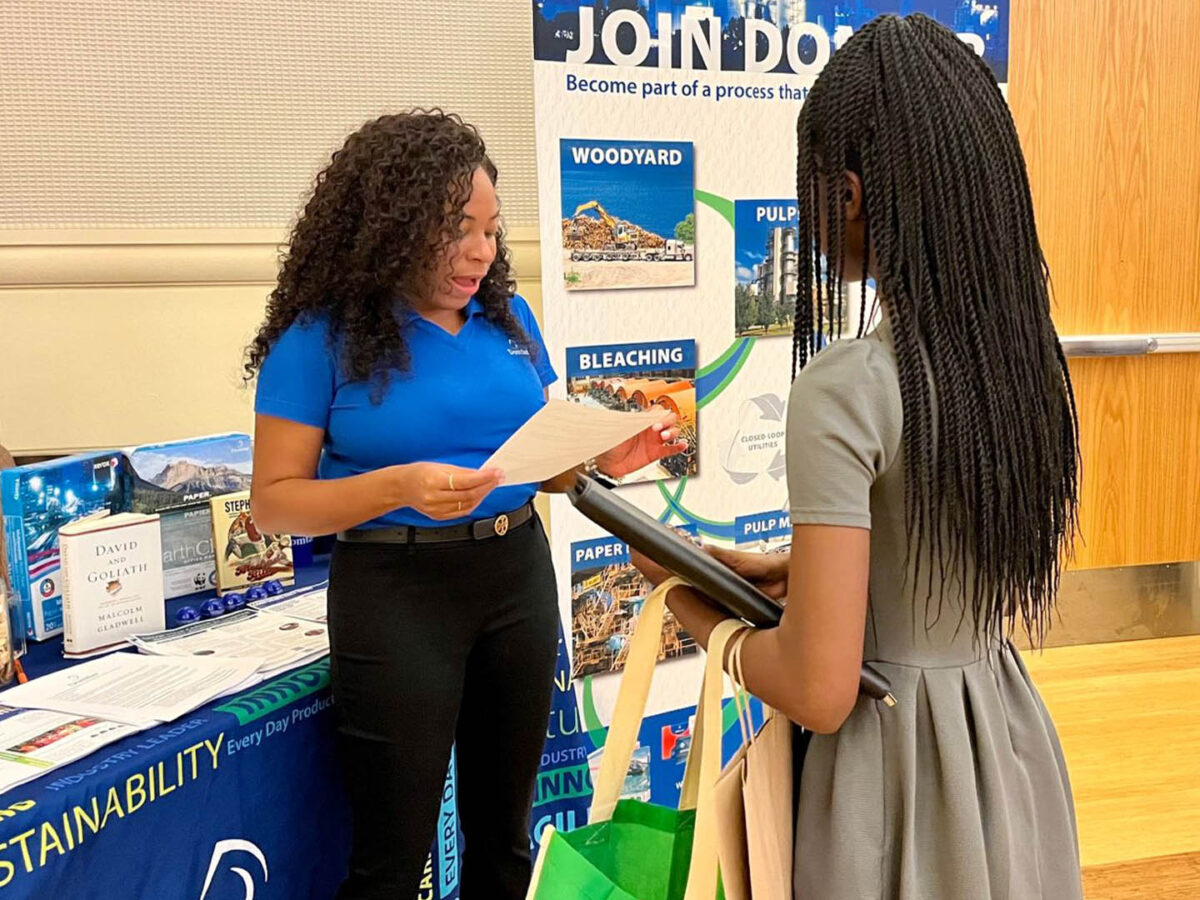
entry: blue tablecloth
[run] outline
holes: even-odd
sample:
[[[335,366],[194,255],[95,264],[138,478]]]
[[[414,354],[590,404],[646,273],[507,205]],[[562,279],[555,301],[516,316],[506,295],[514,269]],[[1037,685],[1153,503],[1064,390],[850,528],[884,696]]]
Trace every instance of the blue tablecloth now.
[[[247,897],[328,900],[344,876],[349,844],[349,820],[336,760],[327,658],[195,711],[179,720],[114,743],[83,760],[0,795],[0,898],[60,898],[64,900],[151,898],[158,900],[243,900]],[[444,796],[453,835],[445,850],[432,855],[421,897],[432,900],[457,897],[458,839],[452,780]],[[22,663],[31,678],[72,663],[61,657],[61,639],[32,644]],[[311,584],[326,577],[324,566],[300,570],[299,584]],[[206,599],[200,596],[168,603],[169,618],[180,605]]]
[[[331,899],[347,868],[349,818],[336,759],[327,658],[200,709],[179,720],[114,743],[83,760],[0,795],[0,900],[28,898],[67,900],[299,900]],[[533,850],[548,823],[563,831],[584,824],[592,792],[589,768],[605,736],[590,706],[588,684],[578,704],[561,635],[553,703],[534,799],[530,838]],[[690,740],[691,707],[644,719],[627,789],[646,800],[675,806]],[[437,833],[418,896],[421,900],[457,900],[462,841],[457,819],[453,774],[446,781]],[[22,663],[31,678],[72,663],[61,657],[61,640],[32,644]],[[319,557],[317,566],[299,571],[298,587],[324,580],[328,571]],[[731,711],[726,709],[727,753],[732,753],[739,740]],[[169,622],[180,605],[205,600],[198,596],[168,603]]]

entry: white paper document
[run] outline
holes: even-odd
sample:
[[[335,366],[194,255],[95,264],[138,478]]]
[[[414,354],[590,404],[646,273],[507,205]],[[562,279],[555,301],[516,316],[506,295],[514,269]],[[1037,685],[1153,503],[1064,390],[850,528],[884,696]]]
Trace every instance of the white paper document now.
[[[250,602],[248,606],[262,612],[290,616],[294,618],[324,624],[327,620],[327,585],[318,588]]]
[[[0,791],[6,791],[90,754],[101,747],[138,732],[139,727],[92,717],[40,710],[10,710],[0,706]]]
[[[164,631],[134,636],[130,641],[142,652],[160,655],[256,660],[259,674],[265,677],[314,661],[330,652],[326,625],[274,613],[261,613],[250,608],[209,620],[204,620]]]
[[[594,408],[559,399],[551,399],[497,450],[481,468],[497,468],[504,472],[506,484],[539,483],[574,468],[581,463],[614,447],[669,416],[668,410],[657,408],[642,412],[625,412]]]
[[[45,675],[0,693],[0,704],[22,708],[52,710],[84,716],[93,716],[144,727],[173,720],[219,697],[262,679],[257,673],[261,659],[226,659],[211,657],[160,657],[118,652]]]

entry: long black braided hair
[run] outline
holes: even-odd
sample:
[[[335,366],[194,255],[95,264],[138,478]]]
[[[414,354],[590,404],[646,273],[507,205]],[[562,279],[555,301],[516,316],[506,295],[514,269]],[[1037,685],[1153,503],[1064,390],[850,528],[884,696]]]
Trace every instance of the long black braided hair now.
[[[392,373],[407,371],[411,358],[395,316],[431,287],[443,252],[459,239],[464,206],[471,194],[473,173],[482,167],[494,184],[499,175],[476,128],[441,110],[414,110],[370,120],[349,136],[316,179],[315,188],[293,230],[275,289],[268,299],[265,320],[246,352],[245,378],[253,378],[276,340],[296,321],[321,316],[329,322],[331,345],[340,346],[341,365],[351,379],[372,382],[372,401],[379,401]],[[502,228],[496,235],[497,255],[476,293],[487,318],[534,355],[538,351],[512,313],[509,301],[516,288]]]
[[[1062,562],[1078,529],[1078,421],[1068,367],[1050,316],[1049,272],[1037,235],[1026,167],[1009,109],[988,67],[949,30],[924,15],[878,17],[855,34],[832,58],[811,90],[798,118],[799,278],[802,298],[811,284],[812,302],[798,302],[794,336],[793,375],[828,338],[840,337],[846,310],[843,281],[862,276],[859,323],[866,323],[866,276],[872,271],[893,334],[903,406],[907,530],[910,537],[910,575],[920,590],[922,547],[933,561],[925,570],[926,625],[936,620],[953,591],[946,572],[975,572],[971,583],[961,585],[962,614],[972,613],[976,627],[1010,633],[1017,622],[1039,644],[1048,628]],[[865,224],[864,272],[845,272],[846,209],[842,199],[848,170],[861,178]],[[828,251],[822,264],[821,235]]]

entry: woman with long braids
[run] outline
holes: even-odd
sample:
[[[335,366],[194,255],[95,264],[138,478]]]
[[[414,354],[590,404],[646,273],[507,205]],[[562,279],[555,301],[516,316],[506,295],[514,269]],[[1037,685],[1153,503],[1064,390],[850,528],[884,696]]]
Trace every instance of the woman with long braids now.
[[[554,575],[544,532],[531,503],[539,484],[502,484],[503,473],[479,468],[545,401],[545,389],[556,377],[535,320],[514,286],[499,219],[495,169],[477,132],[458,118],[435,111],[383,116],[352,133],[321,174],[294,231],[261,329],[249,349],[247,375],[258,375],[252,508],[254,520],[264,531],[337,536],[328,581],[332,687],[353,830],[349,874],[338,898],[415,898],[431,845],[452,745],[457,746],[459,814],[467,842],[460,888],[472,900],[519,900],[530,878],[530,806],[549,713],[559,619]],[[594,460],[601,471],[620,476],[682,449],[672,420],[645,431]],[[575,481],[571,471],[539,487],[563,491]]]
[[[1070,900],[1082,896],[1076,830],[1067,772],[1054,726],[1009,637],[1018,626],[1039,642],[1050,623],[1061,563],[1077,528],[1077,421],[1068,371],[1050,316],[1048,273],[1036,232],[1026,169],[1009,110],[988,68],[950,31],[922,15],[877,18],[835,53],[810,92],[797,121],[800,284],[812,284],[817,299],[797,312],[793,385],[787,419],[787,461],[793,536],[790,558],[721,553],[726,562],[788,602],[779,628],[752,633],[743,648],[748,689],[811,731],[800,780],[795,872],[798,899]],[[865,296],[847,296],[843,281],[869,277],[877,283],[884,321],[871,334],[821,347],[823,337],[837,338],[847,303],[865,306]],[[722,615],[689,589],[675,588],[667,600],[684,626],[703,642]],[[888,676],[899,705],[890,709],[857,694],[858,670],[864,660]],[[664,574],[639,558],[652,580]]]

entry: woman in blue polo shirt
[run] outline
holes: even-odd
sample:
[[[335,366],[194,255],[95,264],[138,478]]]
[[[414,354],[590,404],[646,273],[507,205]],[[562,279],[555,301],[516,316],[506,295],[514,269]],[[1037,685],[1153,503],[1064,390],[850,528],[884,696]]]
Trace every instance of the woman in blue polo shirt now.
[[[459,810],[467,844],[460,889],[471,900],[524,897],[529,878],[529,810],[546,727],[557,648],[558,606],[548,544],[531,502],[539,484],[504,485],[503,473],[478,467],[545,402],[545,388],[557,378],[529,306],[516,294],[499,221],[494,168],[476,131],[453,116],[422,112],[381,117],[351,135],[323,172],[297,224],[263,323],[249,350],[247,373],[258,378],[252,515],[266,532],[338,535],[331,563],[329,599],[333,691],[353,826],[350,872],[339,898],[415,897],[432,841],[452,744],[457,746]],[[595,460],[601,471],[618,476],[683,449],[670,422],[649,430]],[[565,473],[541,489],[565,490],[575,473]]]

